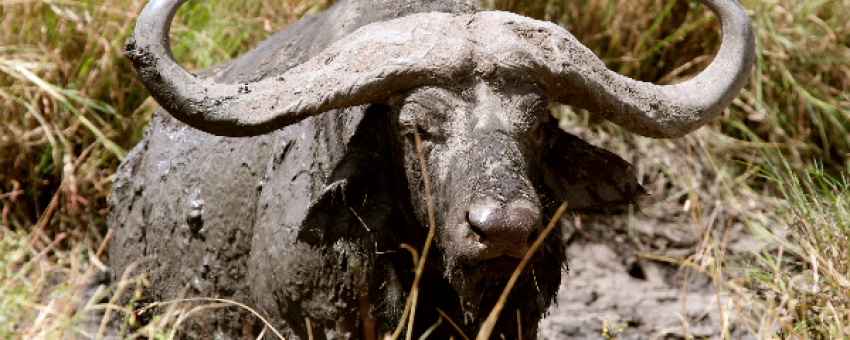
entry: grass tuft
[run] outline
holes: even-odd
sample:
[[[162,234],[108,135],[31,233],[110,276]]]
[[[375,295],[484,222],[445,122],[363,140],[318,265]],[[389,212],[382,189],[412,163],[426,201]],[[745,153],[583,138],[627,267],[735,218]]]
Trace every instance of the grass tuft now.
[[[787,204],[782,210],[787,225],[781,233],[760,230],[768,241],[775,245],[776,253],[761,253],[755,267],[749,276],[760,279],[755,282],[756,294],[754,299],[764,306],[770,306],[763,314],[776,320],[780,326],[780,333],[808,338],[847,338],[850,334],[850,294],[850,257],[847,252],[850,241],[850,179],[845,174],[836,179],[825,173],[822,167],[815,165],[804,176],[790,176],[791,165],[779,156],[779,163],[771,163],[770,178],[777,183]]]

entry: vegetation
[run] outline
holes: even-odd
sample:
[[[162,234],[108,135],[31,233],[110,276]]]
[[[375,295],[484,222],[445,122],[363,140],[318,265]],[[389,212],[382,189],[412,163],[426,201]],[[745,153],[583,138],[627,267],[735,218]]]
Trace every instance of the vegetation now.
[[[635,137],[584,112],[555,109],[565,125],[582,127],[583,137],[614,150],[635,163],[664,199],[643,208],[648,216],[662,216],[676,210],[703,241],[690,257],[666,259],[714,277],[718,290],[736,302],[728,308],[746,317],[738,321],[761,338],[850,338],[850,197],[850,31],[850,0],[742,0],[753,21],[758,40],[756,66],[744,91],[720,118],[692,135],[670,142]],[[155,104],[135,78],[130,62],[122,57],[123,46],[145,1],[139,0],[0,0],[0,214],[0,338],[54,338],[79,331],[82,320],[76,312],[81,284],[95,268],[102,267],[100,254],[108,240],[105,222],[106,198],[118,163],[141,137]],[[576,1],[484,0],[485,7],[512,11],[561,24],[600,56],[615,71],[642,80],[668,85],[692,76],[708,64],[719,45],[717,22],[702,6],[691,0],[588,0]],[[191,1],[179,11],[172,29],[174,55],[190,70],[213,65],[247,51],[270,34],[329,5],[321,0],[222,1],[214,3]],[[725,247],[730,225],[738,225],[761,246],[743,253]],[[177,312],[161,317],[159,337],[166,336]],[[641,162],[650,157],[655,165]]]

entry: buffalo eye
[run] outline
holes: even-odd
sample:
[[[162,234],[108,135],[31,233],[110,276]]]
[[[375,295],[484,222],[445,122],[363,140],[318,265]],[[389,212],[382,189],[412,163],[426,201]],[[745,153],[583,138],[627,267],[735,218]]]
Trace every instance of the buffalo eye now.
[[[423,141],[439,139],[442,137],[442,133],[443,115],[438,113],[437,108],[414,101],[406,102],[399,119],[403,134],[410,139],[414,139],[414,131],[418,134]]]
[[[415,146],[415,136],[418,134],[424,148],[428,150],[432,147],[435,142],[438,143],[444,139],[438,127],[429,127],[423,124],[419,124],[410,122],[412,123],[402,125],[403,136],[408,139],[411,144]]]
[[[424,141],[425,140],[430,140],[432,136],[433,137],[431,133],[421,125],[419,124],[414,124],[411,128],[411,136],[415,138],[415,137],[414,133],[418,134],[420,138]]]
[[[531,136],[533,141],[538,144],[542,144],[544,141],[546,136],[545,124],[545,120],[536,120],[532,130],[531,131]]]
[[[551,113],[549,112],[548,103],[542,100],[538,100],[528,107],[527,114],[533,120],[528,131],[530,137],[532,141],[538,144],[543,143],[546,136],[546,124],[550,118]]]
[[[415,134],[418,134],[420,138],[423,142],[432,142],[444,140],[443,132],[440,126],[436,126],[433,124],[429,124],[421,122],[406,122],[402,124],[403,134],[412,141],[415,139]]]

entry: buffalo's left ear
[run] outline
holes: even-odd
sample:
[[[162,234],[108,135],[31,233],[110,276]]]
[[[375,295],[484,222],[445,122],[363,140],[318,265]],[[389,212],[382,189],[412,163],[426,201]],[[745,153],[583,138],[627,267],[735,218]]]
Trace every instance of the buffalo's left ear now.
[[[570,210],[580,212],[613,212],[624,211],[640,196],[647,193],[639,183],[635,175],[635,167],[615,154],[592,145],[571,134],[564,131],[557,126],[557,120],[548,124],[548,134],[552,144],[545,158],[548,169],[545,177],[546,185],[551,188],[556,199],[560,202],[567,202]]]
[[[386,120],[387,107],[373,104],[367,111],[358,128],[348,145],[346,153],[334,169],[328,184],[311,203],[298,235],[299,240],[312,244],[331,244],[342,238],[356,238],[368,236],[371,232],[378,232],[387,222],[392,213],[391,180],[387,172],[389,164],[385,156],[387,134],[383,126]]]

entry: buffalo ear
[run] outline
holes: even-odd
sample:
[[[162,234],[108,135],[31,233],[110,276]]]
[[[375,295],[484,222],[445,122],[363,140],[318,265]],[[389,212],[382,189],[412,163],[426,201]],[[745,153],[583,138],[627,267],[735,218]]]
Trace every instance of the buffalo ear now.
[[[299,232],[299,240],[312,244],[331,244],[342,238],[348,239],[365,237],[371,232],[377,232],[383,227],[391,213],[390,197],[385,190],[369,190],[380,186],[372,185],[359,187],[347,180],[340,180],[330,184],[321,192],[318,198],[311,203],[306,217]]]
[[[561,130],[554,121],[549,128],[549,135],[552,141],[552,145],[546,157],[548,169],[545,180],[548,187],[552,189],[555,197],[560,203],[566,201],[571,211],[592,213],[625,211],[640,196],[647,193],[639,183],[635,174],[635,168],[629,163],[613,153],[590,144],[573,135]]]
[[[389,164],[386,160],[385,154],[387,133],[386,127],[388,107],[381,105],[371,105],[350,141],[345,154],[333,170],[329,183],[325,187],[311,203],[298,235],[299,240],[312,244],[331,244],[342,238],[348,239],[365,237],[373,232],[377,232],[386,224],[392,213],[391,179],[387,171]]]

